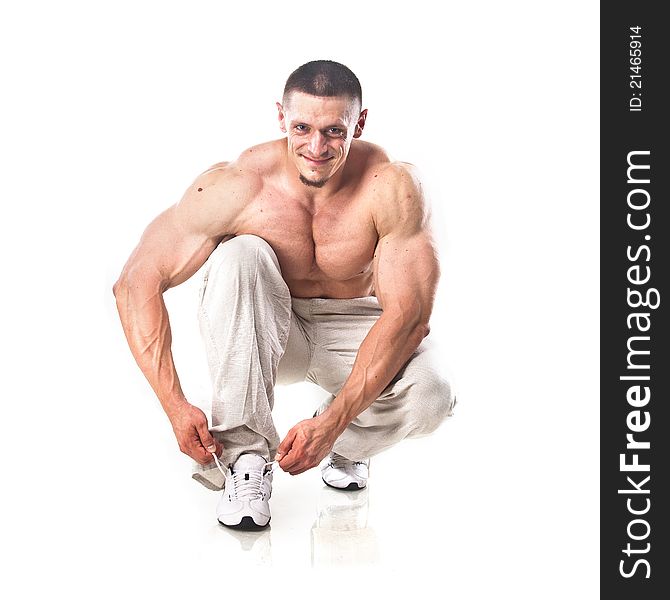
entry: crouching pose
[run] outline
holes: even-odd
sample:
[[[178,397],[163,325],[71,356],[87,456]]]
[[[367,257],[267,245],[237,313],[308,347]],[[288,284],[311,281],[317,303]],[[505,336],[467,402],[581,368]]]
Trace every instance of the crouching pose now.
[[[168,415],[181,450],[197,462],[193,477],[211,489],[225,489],[216,509],[219,522],[234,528],[259,528],[269,524],[273,461],[294,476],[319,465],[324,483],[346,491],[366,487],[370,457],[409,437],[429,434],[451,413],[454,401],[449,384],[437,370],[427,335],[440,270],[429,225],[429,213],[419,180],[410,164],[391,161],[381,147],[360,140],[366,118],[359,81],[347,67],[332,61],[313,61],[298,68],[289,76],[277,114],[283,138],[251,147],[233,162],[217,164],[199,176],[177,204],[164,211],[147,228],[113,288],[129,347]],[[190,277],[205,264],[199,302],[199,319],[213,385],[211,428],[204,413],[185,399],[172,358],[169,321],[162,294]],[[294,425],[281,442],[273,422],[274,385],[308,380],[332,394],[313,416]]]

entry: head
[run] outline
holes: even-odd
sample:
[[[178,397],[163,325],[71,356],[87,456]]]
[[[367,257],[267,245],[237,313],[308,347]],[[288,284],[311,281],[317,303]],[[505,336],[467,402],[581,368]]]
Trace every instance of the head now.
[[[353,139],[361,136],[368,110],[362,110],[362,94],[360,82],[351,70],[339,63],[327,60],[318,60],[304,64],[291,74],[286,83],[281,104],[277,103],[280,129],[287,134],[289,158],[297,169],[301,182],[307,186],[322,187],[344,165]]]

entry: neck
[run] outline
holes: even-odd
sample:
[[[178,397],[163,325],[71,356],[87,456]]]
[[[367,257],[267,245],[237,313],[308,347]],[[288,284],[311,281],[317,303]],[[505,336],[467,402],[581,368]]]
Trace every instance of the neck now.
[[[321,203],[326,202],[333,196],[340,191],[344,184],[344,174],[346,162],[328,180],[322,187],[311,186],[300,181],[300,173],[287,154],[285,162],[285,170],[288,186],[295,195],[311,203]]]

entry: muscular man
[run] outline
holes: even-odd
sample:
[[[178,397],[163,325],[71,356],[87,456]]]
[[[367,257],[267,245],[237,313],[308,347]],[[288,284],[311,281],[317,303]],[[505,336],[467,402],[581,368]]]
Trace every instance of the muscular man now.
[[[179,202],[158,216],[147,228],[113,289],[130,349],[168,416],[181,450],[197,462],[193,477],[211,489],[226,488],[216,510],[220,523],[244,529],[268,525],[273,461],[294,476],[320,464],[324,483],[344,490],[360,489],[367,484],[369,457],[406,438],[431,433],[451,411],[454,402],[449,385],[436,370],[426,337],[440,270],[429,225],[429,213],[418,178],[410,164],[391,161],[381,147],[359,140],[366,120],[359,80],[347,67],[332,61],[313,61],[298,68],[287,80],[281,104],[277,102],[279,125],[287,137],[249,148],[234,162],[217,164],[198,177]],[[212,426],[209,430],[205,414],[186,400],[173,363],[169,320],[161,294],[191,277],[207,261],[200,296],[199,318],[213,384]],[[331,393],[330,399],[311,417],[293,426],[280,443],[272,418],[274,384],[310,380]]]

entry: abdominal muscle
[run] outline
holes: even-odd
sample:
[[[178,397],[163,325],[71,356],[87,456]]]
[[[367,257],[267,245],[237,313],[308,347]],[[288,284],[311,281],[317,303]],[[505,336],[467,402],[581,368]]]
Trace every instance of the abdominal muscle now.
[[[310,280],[306,279],[298,280],[285,280],[293,297],[302,298],[319,298],[342,299],[357,298],[370,296],[374,296],[374,287],[372,284],[372,273],[363,276],[354,278],[348,281],[322,280]]]

